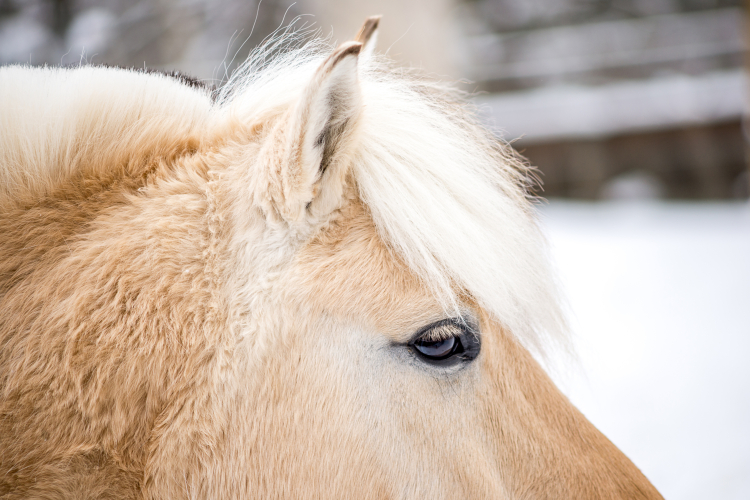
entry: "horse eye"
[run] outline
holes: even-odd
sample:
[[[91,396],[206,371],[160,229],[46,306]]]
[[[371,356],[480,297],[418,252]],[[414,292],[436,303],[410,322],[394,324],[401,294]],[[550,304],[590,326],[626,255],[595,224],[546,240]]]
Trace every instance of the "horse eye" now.
[[[435,341],[423,340],[417,340],[413,345],[416,350],[426,357],[432,360],[440,360],[445,359],[457,353],[463,351],[460,339],[456,337],[448,337],[450,338]]]
[[[449,318],[434,323],[422,329],[407,345],[425,362],[442,367],[451,366],[457,363],[470,362],[478,356],[480,349],[480,338],[476,328],[466,323],[463,319]]]

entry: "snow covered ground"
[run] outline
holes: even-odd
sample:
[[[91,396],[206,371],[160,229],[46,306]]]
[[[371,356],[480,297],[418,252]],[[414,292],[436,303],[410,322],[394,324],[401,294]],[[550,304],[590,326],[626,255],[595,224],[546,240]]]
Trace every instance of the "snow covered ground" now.
[[[750,206],[746,203],[683,203],[648,201],[586,203],[554,201],[540,210],[569,301],[581,368],[558,378],[564,390],[588,418],[634,461],[668,500],[704,499],[750,499]]]

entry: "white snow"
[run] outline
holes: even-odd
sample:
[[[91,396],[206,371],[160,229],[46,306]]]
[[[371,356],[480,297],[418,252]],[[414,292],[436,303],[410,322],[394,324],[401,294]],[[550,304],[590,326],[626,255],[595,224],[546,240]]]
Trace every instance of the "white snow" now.
[[[572,322],[582,368],[559,378],[564,391],[591,421],[635,462],[668,500],[708,499],[750,499],[750,284],[750,206],[746,202],[722,203],[675,203],[651,201],[593,203],[554,201],[540,209],[574,316]]]

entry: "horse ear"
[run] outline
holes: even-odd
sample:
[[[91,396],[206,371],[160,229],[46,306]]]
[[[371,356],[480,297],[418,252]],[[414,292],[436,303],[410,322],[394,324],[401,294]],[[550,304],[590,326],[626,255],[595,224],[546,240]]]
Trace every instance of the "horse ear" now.
[[[367,18],[361,27],[354,39],[357,42],[361,43],[363,46],[363,56],[368,57],[373,52],[377,42],[378,28],[380,20],[382,16],[376,15]]]
[[[289,221],[300,220],[307,214],[319,215],[333,210],[340,201],[344,188],[347,160],[353,149],[353,137],[362,107],[357,65],[362,43],[352,41],[341,45],[323,62],[307,85],[284,127],[286,136],[286,165],[282,170],[284,189],[283,217]]]

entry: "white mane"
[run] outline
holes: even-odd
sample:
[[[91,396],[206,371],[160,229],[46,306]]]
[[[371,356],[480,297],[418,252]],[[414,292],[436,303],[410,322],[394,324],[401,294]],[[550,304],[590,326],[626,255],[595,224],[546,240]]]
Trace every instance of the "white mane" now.
[[[361,198],[370,210],[381,236],[426,283],[449,311],[455,313],[459,301],[455,289],[466,291],[535,353],[544,354],[548,339],[566,347],[566,326],[546,246],[527,195],[528,169],[504,146],[485,129],[475,123],[472,110],[458,99],[454,90],[394,71],[384,59],[360,57],[360,77],[364,106],[358,150],[353,167]],[[285,49],[269,62],[266,55],[279,45],[272,44],[254,54],[234,76],[219,96],[219,109],[254,121],[287,105],[294,99],[332,48],[318,40],[296,49]],[[288,34],[276,44],[291,45]]]
[[[75,175],[74,169],[86,171],[90,175],[99,175],[98,168],[127,168],[127,163],[137,163],[132,157],[135,151],[145,156],[170,155],[170,149],[190,136],[196,136],[204,127],[210,111],[208,93],[192,89],[172,78],[159,74],[150,74],[123,69],[88,66],[73,68],[9,66],[0,68],[0,210],[7,199],[36,198]]]

